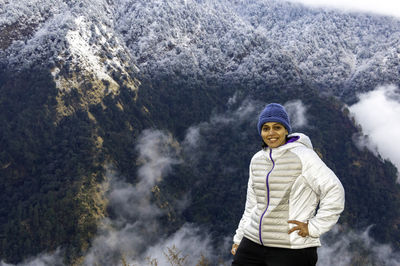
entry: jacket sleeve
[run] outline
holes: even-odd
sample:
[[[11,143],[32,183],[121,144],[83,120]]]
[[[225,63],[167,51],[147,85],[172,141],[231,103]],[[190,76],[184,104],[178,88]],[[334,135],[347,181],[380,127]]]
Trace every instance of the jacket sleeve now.
[[[325,164],[314,151],[310,150],[305,155],[303,159],[304,175],[311,188],[319,197],[319,207],[314,217],[309,220],[308,228],[310,237],[319,237],[324,233],[330,230],[337,222],[341,213],[344,209],[345,197],[344,189],[341,183],[333,171],[329,168]]]
[[[251,165],[250,167],[249,179],[248,183],[246,200],[245,209],[241,219],[239,223],[239,225],[233,238],[233,242],[236,244],[240,244],[244,234],[244,229],[246,226],[250,221],[252,211],[256,206],[256,199],[255,194],[253,188],[252,176],[251,171]]]

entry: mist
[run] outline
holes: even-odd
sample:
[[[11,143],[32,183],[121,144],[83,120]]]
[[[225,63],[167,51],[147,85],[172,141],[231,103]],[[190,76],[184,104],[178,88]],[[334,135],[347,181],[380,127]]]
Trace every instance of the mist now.
[[[388,160],[390,160],[399,170],[400,164],[400,144],[395,141],[400,134],[400,92],[397,86],[390,85],[388,86],[381,86],[372,91],[358,95],[359,101],[355,104],[349,107],[349,109],[357,124],[361,126],[364,135],[355,137],[358,147],[366,147],[376,155]],[[398,175],[398,183],[400,179]]]
[[[186,153],[191,153],[188,151],[196,149],[199,146],[205,141],[207,141],[206,135],[211,134],[214,132],[221,130],[225,127],[229,127],[234,125],[238,126],[246,123],[250,123],[253,119],[254,129],[256,131],[256,126],[258,111],[262,109],[262,104],[259,102],[250,99],[246,99],[238,103],[237,95],[236,94],[229,99],[227,105],[231,107],[227,111],[223,113],[219,113],[212,115],[209,121],[205,121],[193,126],[189,127],[186,132],[185,138],[183,142],[184,149],[186,150]],[[212,152],[211,150],[206,152]]]
[[[206,247],[209,240],[206,234],[202,235],[196,227],[186,224],[169,237],[162,230],[161,218],[168,216],[168,208],[162,208],[152,201],[153,195],[158,193],[160,189],[157,185],[172,170],[174,165],[182,163],[180,156],[180,144],[167,132],[156,130],[144,130],[139,138],[136,148],[139,154],[137,163],[141,165],[138,170],[138,182],[134,184],[127,183],[112,167],[107,174],[109,187],[108,198],[110,207],[114,213],[112,218],[105,219],[102,223],[101,232],[95,239],[91,248],[85,258],[85,265],[122,265],[122,260],[130,265],[149,265],[154,259],[161,265],[167,265],[166,260],[169,249],[179,251],[182,257],[186,257],[186,261],[195,261],[201,258],[200,252],[193,252],[197,250],[207,251]]]
[[[0,261],[0,266],[62,266],[64,265],[63,260],[63,253],[61,249],[57,249],[55,252],[45,253],[40,254],[34,258],[30,258],[26,260],[22,263],[16,265],[12,264],[8,264],[2,261]]]
[[[169,259],[178,258],[185,265],[195,265],[198,261],[210,262],[219,260],[219,251],[213,250],[212,239],[205,228],[201,228],[193,224],[185,223],[175,232],[171,234],[165,234],[161,220],[168,218],[168,205],[161,207],[154,202],[154,195],[161,191],[158,185],[173,169],[174,165],[183,163],[181,156],[181,146],[170,133],[158,130],[144,130],[139,137],[135,147],[139,155],[136,162],[131,162],[140,165],[137,172],[137,181],[134,185],[126,181],[126,177],[120,175],[117,169],[111,165],[107,165],[106,180],[102,185],[107,192],[105,196],[108,202],[109,209],[112,210],[112,215],[100,221],[98,232],[84,258],[83,265],[87,266],[98,265],[156,265],[170,265]],[[61,247],[56,252],[40,254],[36,257],[24,261],[16,266],[32,266],[63,265],[63,251]],[[184,209],[188,204],[189,198],[183,198],[171,203],[175,209]],[[229,252],[230,237],[223,246]],[[4,262],[0,262],[0,266],[14,266]]]
[[[194,149],[207,139],[205,136],[221,130],[225,127],[238,127],[244,124],[254,127],[254,132],[257,132],[257,123],[259,114],[268,103],[264,103],[259,101],[247,98],[239,102],[238,96],[236,94],[229,99],[226,106],[230,107],[227,112],[215,114],[209,120],[190,127],[187,130],[184,142],[183,143],[184,149]],[[308,126],[307,107],[303,104],[301,100],[292,100],[282,104],[287,111],[290,118],[290,122],[293,130],[300,130]],[[244,139],[248,139],[246,135]]]
[[[372,227],[371,225],[363,231],[355,231],[342,228],[341,225],[337,225],[329,232],[322,236],[321,243],[322,241],[322,246],[318,250],[318,266],[332,265],[339,266],[362,265],[400,266],[400,253],[394,251],[390,245],[381,244],[377,243],[374,239],[369,236],[369,232]]]
[[[300,129],[305,127],[308,125],[307,112],[307,107],[303,104],[301,100],[295,100],[285,103],[284,106],[285,108],[288,113],[290,120],[292,129]]]
[[[183,153],[198,149],[198,145],[206,144],[208,135],[223,129],[227,126],[233,128],[242,123],[253,126],[255,132],[259,113],[265,107],[266,103],[249,99],[239,101],[235,96],[228,101],[229,110],[223,113],[215,114],[207,121],[194,125],[187,130],[185,139],[180,143],[169,132],[157,130],[144,130],[138,138],[135,148],[138,153],[137,160],[131,162],[138,165],[136,180],[133,184],[126,180],[130,179],[120,175],[117,169],[111,165],[107,166],[106,180],[103,184],[106,190],[106,197],[113,214],[100,222],[98,234],[93,240],[92,245],[85,255],[83,265],[143,265],[151,265],[157,261],[158,265],[170,265],[171,254],[177,254],[184,265],[195,265],[200,261],[205,260],[214,265],[230,265],[229,249],[232,243],[232,235],[227,235],[218,250],[214,250],[213,239],[206,228],[193,224],[185,223],[172,234],[166,234],[163,230],[162,220],[168,217],[169,207],[160,207],[154,200],[154,195],[160,191],[158,184],[169,174],[174,171],[175,166],[185,163]],[[322,246],[318,250],[319,259],[317,265],[336,265],[340,266],[353,265],[354,261],[381,263],[377,265],[399,265],[400,257],[390,246],[377,243],[369,235],[369,228],[362,232],[346,231],[338,224],[333,230],[322,237]],[[381,117],[386,117],[393,123],[398,122],[393,114],[399,111],[399,97],[397,87],[379,87],[376,91],[360,95],[360,102],[350,107],[352,113],[364,128],[368,129],[366,122],[371,121],[370,110],[381,113]],[[299,100],[283,103],[290,116],[292,126],[300,131],[308,125],[307,107]],[[62,265],[63,253],[61,248],[54,253],[42,254],[17,265],[28,266]],[[183,209],[190,205],[190,196],[168,203]],[[1,261],[0,266],[12,266]],[[372,142],[374,134],[369,133]],[[371,146],[372,150],[377,146]]]
[[[294,2],[299,2],[312,7],[318,7],[333,8],[349,12],[358,12],[371,13],[395,17],[400,18],[400,4],[398,1],[388,0],[383,0],[379,1],[373,0],[352,0],[354,1],[338,0],[333,1],[331,0],[288,0]]]

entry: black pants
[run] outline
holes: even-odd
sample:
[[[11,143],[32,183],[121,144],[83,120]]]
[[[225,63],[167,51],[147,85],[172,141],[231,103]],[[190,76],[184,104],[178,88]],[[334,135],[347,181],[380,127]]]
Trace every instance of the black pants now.
[[[317,253],[317,248],[315,247],[300,249],[294,249],[278,248],[262,246],[247,239],[243,238],[237,250],[236,254],[232,263],[232,266],[302,266],[315,266],[318,258]]]

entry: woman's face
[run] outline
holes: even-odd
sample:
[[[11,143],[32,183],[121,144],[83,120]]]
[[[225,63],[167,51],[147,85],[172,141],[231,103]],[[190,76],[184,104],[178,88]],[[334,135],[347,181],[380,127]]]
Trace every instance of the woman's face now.
[[[280,146],[286,143],[286,137],[288,134],[288,132],[285,127],[281,124],[277,122],[266,122],[262,127],[261,132],[261,136],[264,142],[271,148],[275,148]]]

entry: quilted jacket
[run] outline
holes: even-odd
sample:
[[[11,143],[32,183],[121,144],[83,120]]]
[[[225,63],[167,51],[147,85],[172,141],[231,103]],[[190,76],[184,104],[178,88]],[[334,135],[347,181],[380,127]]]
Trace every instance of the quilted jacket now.
[[[243,236],[257,243],[265,246],[298,249],[309,247],[320,246],[319,236],[332,228],[337,222],[344,207],[344,190],[341,183],[332,170],[327,167],[313,149],[310,139],[306,135],[299,133],[295,133],[288,136],[288,140],[286,144],[273,149],[267,148],[256,153],[251,160],[249,172],[249,177],[245,209],[234,238],[234,243],[239,244]],[[301,237],[295,232],[288,234],[289,229],[297,225],[287,223],[288,220],[296,220],[308,223],[309,236]]]

